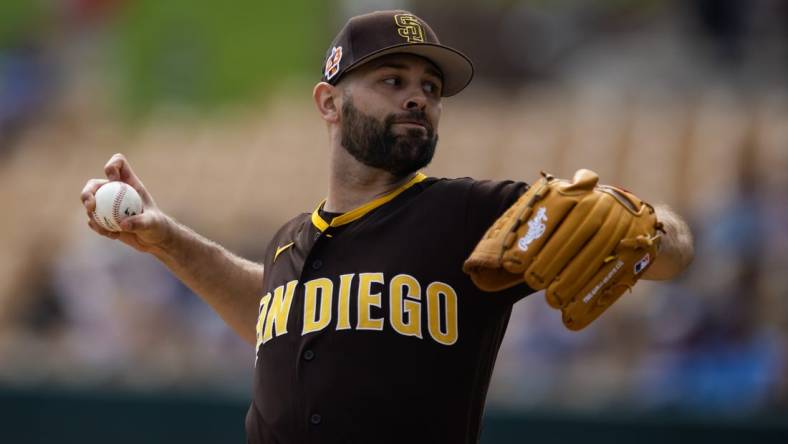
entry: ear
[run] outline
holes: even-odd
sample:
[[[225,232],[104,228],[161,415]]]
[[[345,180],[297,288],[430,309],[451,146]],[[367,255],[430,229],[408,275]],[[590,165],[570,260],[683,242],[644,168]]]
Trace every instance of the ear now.
[[[338,89],[334,86],[325,82],[320,82],[313,88],[313,98],[315,105],[323,120],[329,123],[335,123],[339,121],[340,115],[339,93]]]

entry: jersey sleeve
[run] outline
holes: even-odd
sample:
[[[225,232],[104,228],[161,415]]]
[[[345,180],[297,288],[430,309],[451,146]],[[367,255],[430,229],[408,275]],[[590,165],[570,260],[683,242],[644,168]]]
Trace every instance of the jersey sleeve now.
[[[472,182],[467,195],[465,212],[466,242],[466,249],[468,256],[487,230],[529,187],[527,183],[515,181],[502,181],[480,180]],[[502,294],[496,296],[513,303],[529,294],[535,292],[524,283],[500,292]]]
[[[469,251],[473,249],[489,227],[529,188],[525,182],[481,180],[473,182],[468,191],[465,220],[468,236],[467,240]]]

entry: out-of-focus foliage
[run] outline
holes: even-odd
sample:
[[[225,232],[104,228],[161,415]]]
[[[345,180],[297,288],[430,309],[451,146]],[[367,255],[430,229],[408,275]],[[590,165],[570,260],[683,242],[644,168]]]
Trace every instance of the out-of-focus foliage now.
[[[312,74],[317,79],[324,49],[315,43],[324,41],[326,22],[324,18],[325,3],[306,0],[275,2],[251,0],[234,0],[220,3],[185,0],[140,0],[128,3],[117,19],[115,60],[115,78],[119,80],[122,95],[134,114],[144,113],[160,100],[173,101],[199,107],[220,105],[258,98],[292,76]]]
[[[484,1],[474,0],[434,0],[430,2],[433,5],[437,4],[458,5],[467,5],[482,9],[494,9],[521,6],[530,6],[551,9],[563,9],[573,7],[582,7],[590,9],[609,9],[613,8],[646,10],[661,7],[669,4],[671,0],[642,0],[638,1],[626,0],[594,0],[590,1],[586,0],[488,0]]]
[[[40,22],[45,16],[46,9],[42,6],[42,2],[38,0],[4,0],[0,2],[0,47],[4,46],[17,39],[19,39],[21,34],[27,33],[37,28]]]

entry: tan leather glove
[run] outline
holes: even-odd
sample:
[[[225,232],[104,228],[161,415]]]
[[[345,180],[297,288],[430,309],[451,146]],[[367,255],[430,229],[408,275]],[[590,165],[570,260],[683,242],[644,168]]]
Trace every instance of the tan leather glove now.
[[[572,330],[582,329],[595,319],[619,298],[623,292],[633,286],[656,257],[662,229],[652,206],[623,189],[598,184],[598,175],[592,171],[582,169],[577,171],[572,181],[557,179],[545,172],[488,230],[464,264],[463,269],[480,289],[487,291],[499,291],[524,282],[534,290],[546,289],[545,295],[549,305],[562,311],[562,319],[566,327]]]

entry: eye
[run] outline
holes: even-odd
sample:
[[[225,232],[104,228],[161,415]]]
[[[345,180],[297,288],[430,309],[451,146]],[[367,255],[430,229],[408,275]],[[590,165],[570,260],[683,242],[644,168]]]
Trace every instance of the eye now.
[[[401,84],[400,78],[396,77],[387,77],[382,80],[385,84],[392,86],[397,86]]]
[[[424,91],[428,93],[428,94],[437,95],[439,94],[440,90],[439,86],[434,82],[430,81],[426,81],[423,83],[423,87]]]

